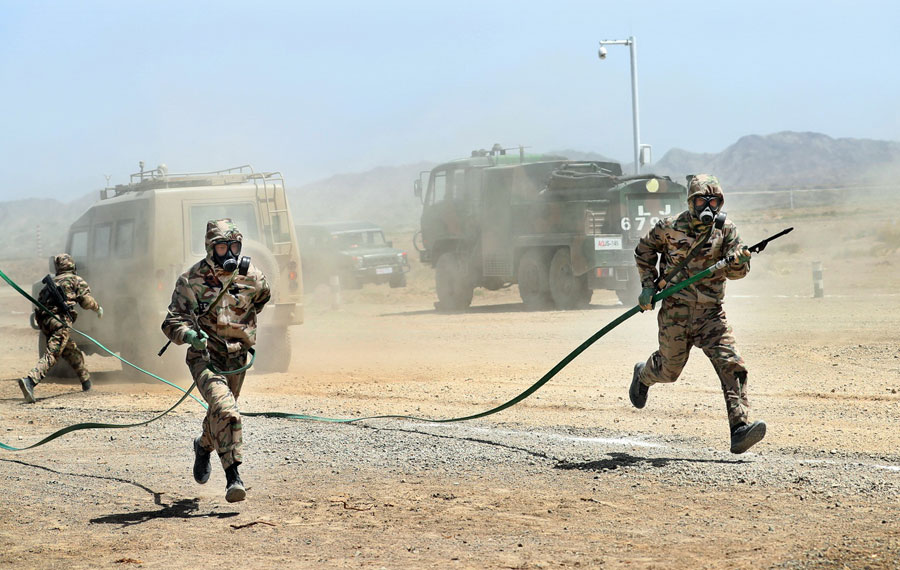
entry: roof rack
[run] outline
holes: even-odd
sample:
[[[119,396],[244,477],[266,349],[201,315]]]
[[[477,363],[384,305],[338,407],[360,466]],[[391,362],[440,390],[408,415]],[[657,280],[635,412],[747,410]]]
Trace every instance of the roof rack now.
[[[280,176],[280,173],[256,173],[249,164],[208,172],[180,173],[170,173],[164,164],[152,170],[144,170],[142,161],[140,172],[130,174],[130,183],[117,185],[113,188],[106,188],[100,191],[101,200],[119,196],[128,193],[157,189],[194,187],[239,184],[254,180],[262,179],[265,186],[265,179],[271,176]]]

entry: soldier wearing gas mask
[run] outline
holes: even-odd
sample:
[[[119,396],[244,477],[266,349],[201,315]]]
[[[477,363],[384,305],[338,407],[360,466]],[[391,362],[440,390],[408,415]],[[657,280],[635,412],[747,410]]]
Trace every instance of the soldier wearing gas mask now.
[[[270,299],[270,290],[263,273],[249,263],[249,258],[241,258],[242,235],[230,219],[208,221],[205,239],[207,256],[178,278],[162,329],[165,335],[176,344],[188,344],[186,362],[198,388],[208,405],[201,435],[192,442],[195,458],[193,473],[195,480],[202,484],[207,482],[211,473],[210,458],[212,451],[217,452],[226,475],[226,501],[233,502],[244,500],[246,493],[238,468],[242,461],[242,422],[237,403],[245,373],[225,375],[212,371],[230,371],[239,369],[247,363],[248,350],[256,343],[257,315]]]
[[[659,290],[684,280],[724,258],[730,259],[726,267],[663,300],[658,316],[659,349],[645,362],[635,364],[628,397],[636,408],[643,408],[647,402],[649,388],[655,384],[676,382],[684,367],[692,347],[700,348],[710,360],[720,380],[724,396],[731,435],[731,453],[743,453],[765,436],[766,424],[761,421],[750,423],[748,418],[747,369],[738,351],[722,305],[724,297],[726,279],[741,279],[750,271],[750,252],[741,242],[737,229],[730,220],[716,222],[726,199],[717,178],[706,173],[689,177],[688,209],[677,216],[661,220],[641,239],[635,249],[635,257],[643,288],[638,301],[642,310],[652,309],[652,296]],[[669,276],[666,283],[660,276]]]
[[[103,317],[103,309],[94,298],[86,281],[76,273],[76,264],[72,257],[65,252],[54,257],[55,276],[50,279],[46,278],[38,299],[51,312],[49,313],[36,306],[34,310],[35,321],[46,338],[46,351],[37,364],[26,376],[18,380],[26,402],[35,403],[34,389],[60,359],[67,361],[79,377],[83,391],[89,391],[92,385],[89,372],[85,366],[84,355],[71,337],[71,326],[77,317],[74,310],[77,303],[82,309],[95,311],[99,319]]]

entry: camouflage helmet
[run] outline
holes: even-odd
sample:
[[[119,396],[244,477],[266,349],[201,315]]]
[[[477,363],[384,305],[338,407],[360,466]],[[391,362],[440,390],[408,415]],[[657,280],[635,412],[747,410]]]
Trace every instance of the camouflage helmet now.
[[[689,210],[693,218],[697,220],[702,224],[712,223],[720,213],[725,201],[724,194],[717,178],[708,174],[697,174],[688,177],[688,196],[687,201]]]
[[[689,186],[688,193],[688,203],[691,204],[692,198],[696,195],[715,195],[719,197],[721,202],[724,203],[724,193],[718,179],[712,175],[703,173],[694,175],[688,177]]]
[[[205,239],[205,246],[208,256],[212,257],[214,244],[220,242],[235,241],[242,242],[242,235],[234,223],[230,218],[216,220],[210,220],[207,224]]]
[[[54,256],[54,266],[57,275],[68,272],[74,273],[76,270],[76,265],[73,258],[67,253],[62,253]]]

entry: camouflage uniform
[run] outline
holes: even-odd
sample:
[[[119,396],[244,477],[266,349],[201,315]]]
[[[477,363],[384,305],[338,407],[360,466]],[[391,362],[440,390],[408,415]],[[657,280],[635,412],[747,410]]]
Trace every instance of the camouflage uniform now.
[[[45,294],[40,294],[39,301],[53,312],[52,316],[37,307],[34,308],[36,322],[47,340],[45,353],[27,376],[34,384],[38,384],[61,357],[70,364],[84,386],[90,379],[90,375],[84,364],[84,355],[70,336],[70,327],[75,319],[64,314]],[[86,310],[99,311],[100,306],[91,294],[90,288],[86,281],[75,273],[75,262],[69,254],[64,253],[55,256],[54,261],[56,274],[53,280],[62,290],[72,315],[78,318],[74,311],[76,303]]]
[[[256,317],[270,298],[270,290],[263,273],[251,265],[246,276],[228,272],[213,262],[213,247],[216,242],[232,240],[241,241],[243,237],[230,219],[208,222],[205,241],[207,256],[178,278],[162,329],[165,335],[177,345],[185,343],[185,334],[195,328],[195,318],[201,330],[208,335],[209,363],[219,370],[234,370],[246,365],[248,349],[255,344],[257,328]],[[242,429],[241,418],[237,403],[245,373],[224,376],[209,370],[201,352],[189,346],[187,351],[186,362],[199,390],[209,406],[204,422],[200,445],[207,451],[216,450],[225,469],[242,462]],[[222,290],[223,284],[227,285],[227,290],[210,311],[210,307]]]
[[[733,263],[667,298],[663,301],[658,315],[659,349],[650,356],[639,376],[640,382],[649,387],[656,383],[670,383],[677,380],[687,361],[692,345],[702,349],[711,362],[720,380],[731,429],[747,422],[748,411],[747,384],[747,369],[737,349],[722,306],[726,279],[740,279],[750,271],[749,262]],[[700,222],[691,207],[679,215],[661,220],[639,242],[634,250],[643,288],[653,287],[658,275],[664,275],[682,260],[711,226]],[[673,285],[688,278],[738,250],[742,245],[736,227],[727,219],[722,229],[713,229],[708,241],[678,275],[673,277],[670,283],[661,286]],[[714,177],[699,174],[691,184],[689,203],[696,194],[717,195],[724,203],[724,197]],[[656,267],[658,257],[660,267],[658,273]],[[708,188],[706,181],[715,181]]]

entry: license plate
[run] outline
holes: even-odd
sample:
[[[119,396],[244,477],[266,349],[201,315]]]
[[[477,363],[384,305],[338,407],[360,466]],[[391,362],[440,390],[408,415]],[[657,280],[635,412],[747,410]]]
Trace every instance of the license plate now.
[[[623,246],[622,235],[612,235],[608,236],[595,236],[595,250],[621,250]]]
[[[393,269],[392,267],[377,267],[375,271],[377,275],[390,274],[392,273]]]

